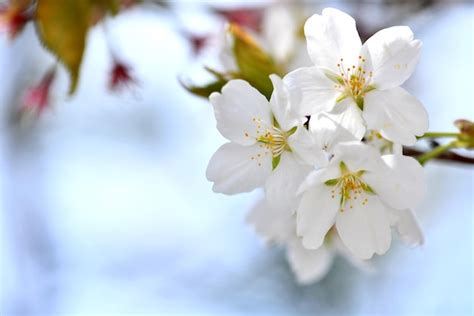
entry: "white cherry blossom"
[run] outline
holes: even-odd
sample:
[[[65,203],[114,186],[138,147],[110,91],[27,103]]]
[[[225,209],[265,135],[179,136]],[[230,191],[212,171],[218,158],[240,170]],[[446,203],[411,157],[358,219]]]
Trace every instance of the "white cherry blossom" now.
[[[313,144],[309,131],[303,125],[307,119],[303,116],[296,115],[293,111],[293,104],[299,101],[289,94],[283,81],[276,75],[270,76],[274,86],[274,90],[270,102],[244,80],[232,80],[224,86],[221,93],[213,93],[210,97],[210,101],[213,106],[218,129],[222,135],[230,141],[219,148],[210,160],[206,173],[207,179],[214,182],[213,191],[228,194],[250,191],[267,183],[267,194],[271,200],[277,199],[290,204],[296,190],[308,172],[316,165],[325,165],[327,159],[323,151]]]
[[[327,167],[312,172],[305,181],[299,190],[302,194],[300,203],[297,209],[297,234],[302,237],[303,247],[310,249],[317,249],[321,246],[328,231],[335,225],[340,238],[347,248],[357,257],[363,259],[370,259],[374,253],[381,254],[385,253],[391,245],[391,225],[394,212],[396,218],[395,223],[400,233],[410,239],[417,239],[417,225],[413,224],[413,217],[407,216],[406,210],[415,208],[423,197],[425,188],[423,169],[415,159],[399,155],[386,155],[381,157],[377,149],[359,142],[348,142],[337,145],[334,151],[334,156]]]
[[[418,61],[422,42],[416,39],[408,26],[397,26],[384,29],[376,33],[362,45],[360,38],[357,32],[354,18],[336,9],[328,8],[323,10],[322,15],[315,14],[306,21],[305,30],[308,52],[315,66],[296,70],[286,76],[290,91],[301,91],[303,99],[298,110],[303,114],[308,115],[316,114],[322,111],[332,111],[343,119],[342,123],[358,138],[364,135],[366,128],[378,131],[385,138],[393,142],[405,145],[415,144],[416,137],[425,133],[428,127],[427,113],[419,101],[400,86],[410,77]]]
[[[276,244],[286,247],[286,257],[294,274],[300,284],[307,284],[317,282],[324,278],[327,274],[332,266],[335,257],[339,255],[343,257],[356,267],[368,272],[372,270],[368,262],[365,262],[353,256],[340,240],[335,229],[331,229],[326,236],[323,245],[317,249],[308,249],[303,246],[300,239],[296,236],[296,224],[294,212],[281,206],[271,206],[266,199],[261,199],[251,211],[247,217],[247,222],[254,227],[257,233],[268,243]]]

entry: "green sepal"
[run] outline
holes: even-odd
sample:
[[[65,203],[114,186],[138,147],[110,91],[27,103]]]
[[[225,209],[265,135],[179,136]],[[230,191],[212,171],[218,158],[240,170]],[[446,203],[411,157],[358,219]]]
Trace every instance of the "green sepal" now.
[[[297,126],[294,127],[287,132],[288,137],[289,136],[293,135],[296,131],[297,130]]]
[[[364,93],[367,93],[376,89],[375,86],[371,85],[367,86],[364,90]]]
[[[364,107],[364,98],[362,96],[358,96],[355,100],[355,101],[357,105],[360,109],[361,110],[363,111]]]
[[[331,72],[327,71],[325,71],[325,75],[332,81],[339,84],[344,86],[345,84],[344,79],[340,76],[335,75]]]
[[[280,163],[281,155],[277,156],[272,158],[272,170],[275,170],[279,164]]]
[[[279,129],[280,127],[280,126],[275,116],[273,114],[272,116],[272,120],[273,126]]]
[[[343,161],[340,161],[339,165],[341,173],[342,174],[344,175],[349,173],[349,170],[346,165]]]
[[[325,185],[329,186],[333,186],[337,185],[337,184],[339,181],[339,179],[335,178],[336,179],[331,179],[324,182]]]
[[[347,95],[343,93],[339,95],[336,100],[336,103],[338,103],[344,100],[347,96]]]
[[[365,174],[366,171],[364,170],[360,170],[356,172],[355,175],[355,176],[360,177]]]
[[[373,195],[377,193],[367,184],[363,183],[362,184],[362,188],[366,193],[373,194]]]

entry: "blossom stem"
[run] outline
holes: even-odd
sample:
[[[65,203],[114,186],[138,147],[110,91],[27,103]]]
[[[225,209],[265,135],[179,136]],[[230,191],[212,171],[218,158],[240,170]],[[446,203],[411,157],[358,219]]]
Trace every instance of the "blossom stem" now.
[[[426,153],[418,157],[417,158],[421,165],[423,165],[428,161],[439,156],[445,152],[453,148],[457,147],[458,143],[458,141],[454,141],[447,143],[448,144],[441,145]]]
[[[430,132],[423,134],[424,135],[418,137],[418,139],[429,138],[446,138],[457,137],[461,134],[453,132],[452,132]]]

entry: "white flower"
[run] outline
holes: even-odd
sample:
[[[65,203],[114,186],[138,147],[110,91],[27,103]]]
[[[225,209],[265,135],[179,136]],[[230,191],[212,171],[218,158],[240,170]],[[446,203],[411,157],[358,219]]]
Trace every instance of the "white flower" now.
[[[302,237],[303,247],[310,249],[317,249],[321,246],[328,231],[334,224],[343,243],[353,254],[362,259],[367,259],[372,257],[374,253],[381,254],[385,253],[391,245],[391,212],[395,212],[396,223],[403,236],[416,236],[415,225],[405,223],[411,219],[405,215],[406,209],[414,209],[423,197],[425,189],[423,169],[415,159],[399,155],[386,155],[381,157],[378,151],[373,147],[356,142],[349,142],[337,145],[334,150],[334,156],[327,167],[313,172],[308,177],[299,190],[302,194],[301,201],[297,209],[297,234]]]
[[[247,222],[253,226],[259,235],[263,237],[268,243],[275,243],[286,247],[286,256],[291,268],[299,283],[306,284],[317,282],[324,278],[327,274],[332,266],[334,258],[338,255],[343,257],[355,266],[365,271],[371,271],[370,267],[368,263],[354,257],[342,243],[334,229],[330,230],[326,236],[323,245],[317,249],[307,249],[302,246],[301,241],[296,234],[296,223],[294,213],[280,205],[273,207],[264,199],[261,199],[251,211],[247,217]]]
[[[357,138],[362,138],[366,128],[379,131],[383,137],[393,142],[408,145],[414,144],[417,136],[422,135],[428,128],[427,114],[421,103],[400,86],[410,77],[418,61],[421,45],[420,40],[415,40],[412,32],[408,26],[398,26],[384,29],[371,36],[363,46],[357,32],[354,18],[336,9],[328,8],[323,10],[322,15],[315,14],[305,23],[305,33],[307,41],[308,52],[315,66],[295,70],[286,77],[291,91],[298,90],[302,92],[303,98],[299,111],[307,116],[322,111],[330,111],[343,116],[345,121],[350,123],[350,129]]]
[[[374,270],[370,262],[362,260],[353,256],[340,239],[336,231],[332,228],[328,233],[322,246],[317,249],[308,249],[304,247],[299,239],[295,239],[291,242],[287,244],[287,258],[293,272],[296,276],[299,283],[306,284],[317,282],[323,279],[327,274],[332,266],[336,256],[341,256],[355,267],[365,272],[372,273]]]
[[[308,131],[303,125],[306,120],[304,116],[296,116],[292,108],[296,101],[289,94],[282,80],[277,75],[270,75],[274,88],[270,103],[265,97],[243,80],[232,80],[224,86],[221,93],[213,93],[210,97],[210,101],[213,106],[217,123],[217,127],[221,134],[230,141],[219,148],[210,161],[206,173],[207,179],[214,182],[213,191],[228,194],[250,191],[267,183],[267,196],[290,203],[296,190],[308,172],[316,165],[322,165],[326,164],[326,158],[322,150],[314,146]]]

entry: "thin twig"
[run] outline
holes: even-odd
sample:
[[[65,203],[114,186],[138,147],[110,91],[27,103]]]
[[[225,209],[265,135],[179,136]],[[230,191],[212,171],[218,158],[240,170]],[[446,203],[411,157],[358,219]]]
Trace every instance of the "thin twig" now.
[[[449,151],[442,154],[435,158],[433,159],[442,161],[451,162],[465,164],[474,164],[474,158],[463,156],[455,153],[451,151]],[[424,151],[419,150],[409,147],[404,147],[403,150],[404,155],[410,156],[415,158],[427,153]]]

